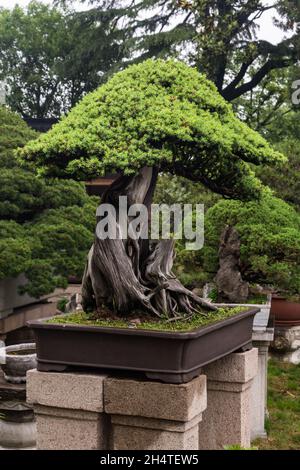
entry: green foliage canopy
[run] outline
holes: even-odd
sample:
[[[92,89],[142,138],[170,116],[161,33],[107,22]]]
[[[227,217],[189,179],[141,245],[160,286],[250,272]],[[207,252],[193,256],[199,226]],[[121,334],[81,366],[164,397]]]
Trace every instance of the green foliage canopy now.
[[[116,74],[107,83],[88,95],[65,117],[47,133],[21,150],[19,155],[27,162],[35,162],[43,174],[62,177],[74,177],[78,179],[100,175],[107,171],[119,171],[129,174],[136,173],[142,166],[156,166],[162,171],[170,172],[204,184],[214,191],[232,198],[250,198],[259,196],[261,185],[255,176],[250,164],[276,163],[285,160],[281,154],[273,150],[263,138],[235,117],[231,107],[219,94],[215,86],[196,70],[178,61],[148,60]]]
[[[284,200],[288,203],[293,205],[298,212],[300,212],[300,144],[299,139],[287,137],[286,139],[279,143],[276,147],[288,157],[288,161],[279,169],[268,167],[260,168],[257,173],[262,182],[272,188],[277,196]]]
[[[272,143],[274,147],[286,156],[287,160],[280,168],[272,167],[258,167],[256,173],[260,180],[271,188],[277,196],[284,200],[288,203],[293,205],[300,212],[300,143],[299,139],[300,131],[300,113],[295,104],[294,110],[289,107],[285,106],[282,111],[278,113],[266,129],[267,140]]]
[[[100,18],[93,18],[93,11],[87,19],[85,12],[76,12],[71,9],[63,9],[38,1],[32,0],[25,9],[17,5],[12,9],[0,8],[0,80],[5,80],[7,87],[7,102],[11,108],[19,113],[24,117],[39,118],[59,117],[78,101],[83,94],[94,89],[102,83],[108,71],[122,58],[123,36],[118,28],[116,18],[117,14],[113,8],[104,11]]]
[[[28,141],[37,137],[37,133],[29,128],[25,122],[19,118],[17,114],[9,112],[6,107],[0,105],[0,168],[6,167],[15,166],[15,160],[13,154],[15,148],[23,146]]]
[[[206,226],[204,252],[204,269],[212,274],[216,273],[218,268],[218,253],[220,237],[223,229],[227,224],[236,227],[241,239],[241,270],[244,278],[251,282],[258,282],[264,285],[272,285],[281,291],[285,291],[294,294],[300,294],[300,216],[295,209],[280,199],[273,196],[269,192],[258,202],[221,201],[208,210],[205,221]]]
[[[31,131],[21,118],[4,107],[0,107],[0,279],[14,277],[24,272],[29,282],[26,286],[22,286],[22,290],[27,292],[36,297],[52,292],[55,287],[65,287],[69,275],[80,277],[84,266],[86,256],[93,239],[95,211],[97,203],[95,199],[87,197],[83,184],[70,180],[46,180],[39,178],[29,169],[20,168],[14,156],[14,149],[23,145],[29,140],[38,136],[35,132]]]

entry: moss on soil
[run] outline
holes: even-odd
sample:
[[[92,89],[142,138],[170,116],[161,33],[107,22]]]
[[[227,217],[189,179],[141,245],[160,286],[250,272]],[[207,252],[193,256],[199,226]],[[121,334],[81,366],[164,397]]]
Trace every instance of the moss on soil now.
[[[204,312],[201,314],[195,314],[190,320],[180,320],[171,322],[167,319],[158,319],[158,320],[151,318],[151,320],[138,322],[134,318],[130,319],[91,319],[87,313],[83,312],[79,312],[67,315],[54,317],[48,320],[47,323],[58,324],[71,324],[93,326],[119,328],[126,328],[133,327],[139,329],[165,331],[191,331],[201,327],[203,327],[231,317],[248,309],[239,307],[235,308],[220,309],[217,311]]]

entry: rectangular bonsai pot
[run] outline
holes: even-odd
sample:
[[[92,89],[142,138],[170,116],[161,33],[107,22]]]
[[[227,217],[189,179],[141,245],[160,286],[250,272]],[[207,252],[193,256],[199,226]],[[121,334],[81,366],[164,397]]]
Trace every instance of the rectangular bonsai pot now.
[[[43,371],[63,371],[71,368],[88,368],[132,372],[141,372],[151,379],[155,379],[170,383],[184,383],[201,374],[201,367],[240,349],[251,346],[253,319],[258,310],[253,308],[232,317],[189,332],[167,332],[137,329],[127,329],[67,324],[61,324],[47,323],[45,319],[28,322],[28,326],[33,329],[36,339],[38,370]]]

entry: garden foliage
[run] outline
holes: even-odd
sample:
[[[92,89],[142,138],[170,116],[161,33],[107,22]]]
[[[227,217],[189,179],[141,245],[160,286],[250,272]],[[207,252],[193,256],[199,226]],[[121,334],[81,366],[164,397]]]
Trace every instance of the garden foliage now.
[[[203,255],[204,259],[204,269],[214,276],[218,268],[218,252],[220,237],[223,229],[228,224],[236,227],[241,239],[241,269],[244,279],[250,282],[273,286],[279,291],[297,295],[300,294],[300,216],[293,207],[270,193],[264,195],[261,201],[242,203],[238,201],[229,201],[223,200],[207,211],[206,220],[206,237]]]
[[[56,287],[66,285],[68,276],[81,276],[86,256],[93,239],[93,235],[96,201],[86,195],[84,187],[81,183],[69,180],[45,180],[36,176],[29,168],[20,168],[14,156],[14,149],[23,145],[29,140],[37,137],[36,133],[25,124],[22,119],[2,106],[0,110],[0,279],[15,277],[21,273],[25,273],[29,281],[24,290],[37,297],[50,292]]]

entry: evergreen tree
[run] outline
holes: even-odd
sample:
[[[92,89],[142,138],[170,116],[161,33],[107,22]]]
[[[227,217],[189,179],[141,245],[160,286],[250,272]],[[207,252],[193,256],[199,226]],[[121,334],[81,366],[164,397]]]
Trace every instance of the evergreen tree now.
[[[126,37],[127,47],[133,51],[132,61],[140,61],[152,57],[166,58],[172,56],[182,58],[202,72],[206,73],[207,77],[215,83],[220,92],[229,102],[252,90],[274,70],[285,68],[299,61],[300,42],[299,34],[300,9],[298,0],[280,0],[271,4],[262,0],[122,0],[112,3],[105,0],[89,0],[94,12],[98,10],[100,19],[104,9],[111,3],[114,9],[116,4],[119,9],[119,15],[132,37]],[[258,21],[268,11],[278,16],[274,22],[282,31],[289,34],[278,44],[273,44],[271,37],[269,41],[258,39]]]
[[[66,112],[87,92],[94,89],[106,79],[106,75],[122,60],[125,53],[123,32],[119,30],[117,18],[118,14],[112,6],[100,14],[97,9],[97,14],[92,10],[87,13],[51,6],[34,0],[24,9],[17,5],[12,10],[0,8],[0,80],[5,80],[7,88],[7,102],[12,109],[16,111],[24,117],[41,118],[57,117]]]
[[[68,276],[82,276],[84,261],[93,238],[93,224],[96,207],[96,201],[86,195],[84,185],[71,180],[65,181],[44,180],[38,177],[28,168],[20,168],[15,157],[14,150],[32,139],[37,138],[37,134],[28,127],[20,117],[1,105],[0,110],[0,279],[14,277],[24,272],[29,282],[21,289],[36,297],[52,292],[57,286],[66,287],[68,280]]]

